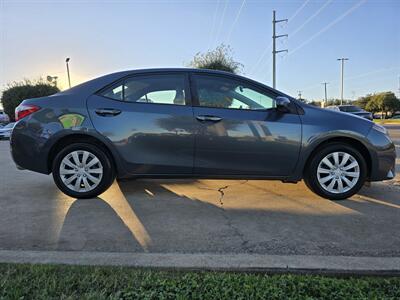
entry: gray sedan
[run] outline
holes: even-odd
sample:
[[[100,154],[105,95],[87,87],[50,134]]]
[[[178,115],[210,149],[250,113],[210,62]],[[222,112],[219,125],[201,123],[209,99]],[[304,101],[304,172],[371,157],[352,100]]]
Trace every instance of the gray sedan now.
[[[52,96],[26,100],[16,109],[17,123],[11,137],[11,147],[13,159],[19,167],[46,174],[52,173],[55,183],[67,195],[78,198],[87,198],[97,196],[108,188],[116,178],[219,178],[242,179],[268,179],[294,183],[304,179],[309,188],[322,197],[335,200],[348,198],[359,191],[365,181],[379,181],[393,178],[395,174],[395,148],[384,127],[353,115],[322,109],[305,104],[281,92],[247,78],[220,71],[189,69],[152,69],[120,72],[98,78]]]

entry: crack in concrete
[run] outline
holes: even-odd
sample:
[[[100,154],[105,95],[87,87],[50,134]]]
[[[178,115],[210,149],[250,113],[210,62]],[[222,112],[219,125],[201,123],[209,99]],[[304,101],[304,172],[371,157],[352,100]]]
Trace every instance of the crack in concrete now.
[[[247,251],[248,249],[247,245],[249,242],[250,241],[246,240],[244,234],[234,225],[232,221],[228,215],[224,213],[224,209],[222,207],[220,208],[222,211],[222,215],[226,221],[227,226],[231,228],[233,231],[234,235],[240,239],[241,243],[241,250]]]
[[[207,190],[215,191],[219,193],[220,193],[219,201],[220,205],[218,208],[220,209],[221,213],[221,214],[226,221],[226,225],[230,228],[231,228],[235,236],[239,238],[241,242],[241,248],[243,248],[243,250],[247,251],[248,247],[245,246],[250,242],[244,238],[244,234],[240,232],[240,231],[233,223],[231,219],[227,213],[226,215],[226,211],[223,207],[223,201],[225,194],[225,190],[229,188],[229,187],[246,184],[248,180],[241,181],[243,182],[223,186],[217,189],[210,188],[204,187],[199,187],[200,189]]]
[[[224,194],[225,196],[224,189],[230,188],[228,187],[230,186],[226,186],[219,188],[218,191],[220,194],[219,202],[221,207],[223,206],[223,200]]]
[[[199,189],[215,191],[219,193],[220,193],[220,195],[219,202],[221,207],[222,207],[224,203],[223,204],[223,199],[225,195],[224,189],[225,190],[229,188],[229,187],[246,184],[248,181],[249,180],[245,180],[239,183],[232,184],[223,186],[217,189],[205,187],[198,187]]]

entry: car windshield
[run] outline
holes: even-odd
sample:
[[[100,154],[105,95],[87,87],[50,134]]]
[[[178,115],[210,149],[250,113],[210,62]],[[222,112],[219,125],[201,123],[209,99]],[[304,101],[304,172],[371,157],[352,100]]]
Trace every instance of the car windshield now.
[[[358,112],[362,111],[359,107],[355,106],[344,106],[340,107],[340,110],[346,112]]]
[[[10,123],[8,124],[4,127],[4,129],[13,128],[15,123]]]

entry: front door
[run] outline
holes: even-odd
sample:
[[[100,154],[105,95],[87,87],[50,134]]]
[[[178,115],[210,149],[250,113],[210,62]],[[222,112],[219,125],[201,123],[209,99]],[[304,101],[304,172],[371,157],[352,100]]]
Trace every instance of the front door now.
[[[161,73],[132,76],[117,83],[96,95],[91,96],[87,103],[90,116],[96,130],[106,137],[113,143],[121,157],[128,172],[132,174],[157,174],[161,175],[180,174],[191,174],[193,170],[194,132],[193,110],[189,102],[188,81],[187,74],[182,72],[175,73]]]
[[[219,175],[245,175],[278,177],[289,175],[294,169],[298,160],[301,141],[301,126],[300,119],[297,113],[281,113],[275,107],[275,99],[277,95],[274,91],[263,88],[244,81],[220,75],[193,74],[192,79],[194,95],[194,116],[197,123],[195,157],[195,167],[194,172],[198,174]]]

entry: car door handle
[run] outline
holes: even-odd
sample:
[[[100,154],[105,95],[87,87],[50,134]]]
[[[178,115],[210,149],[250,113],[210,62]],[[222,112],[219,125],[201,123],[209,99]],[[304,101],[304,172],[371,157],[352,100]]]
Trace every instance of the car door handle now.
[[[222,120],[222,118],[217,116],[204,115],[195,116],[197,117],[195,118],[199,121],[203,122],[205,121],[218,122]]]
[[[121,111],[117,109],[112,109],[102,108],[100,109],[96,109],[95,112],[100,116],[115,116],[121,113]]]

